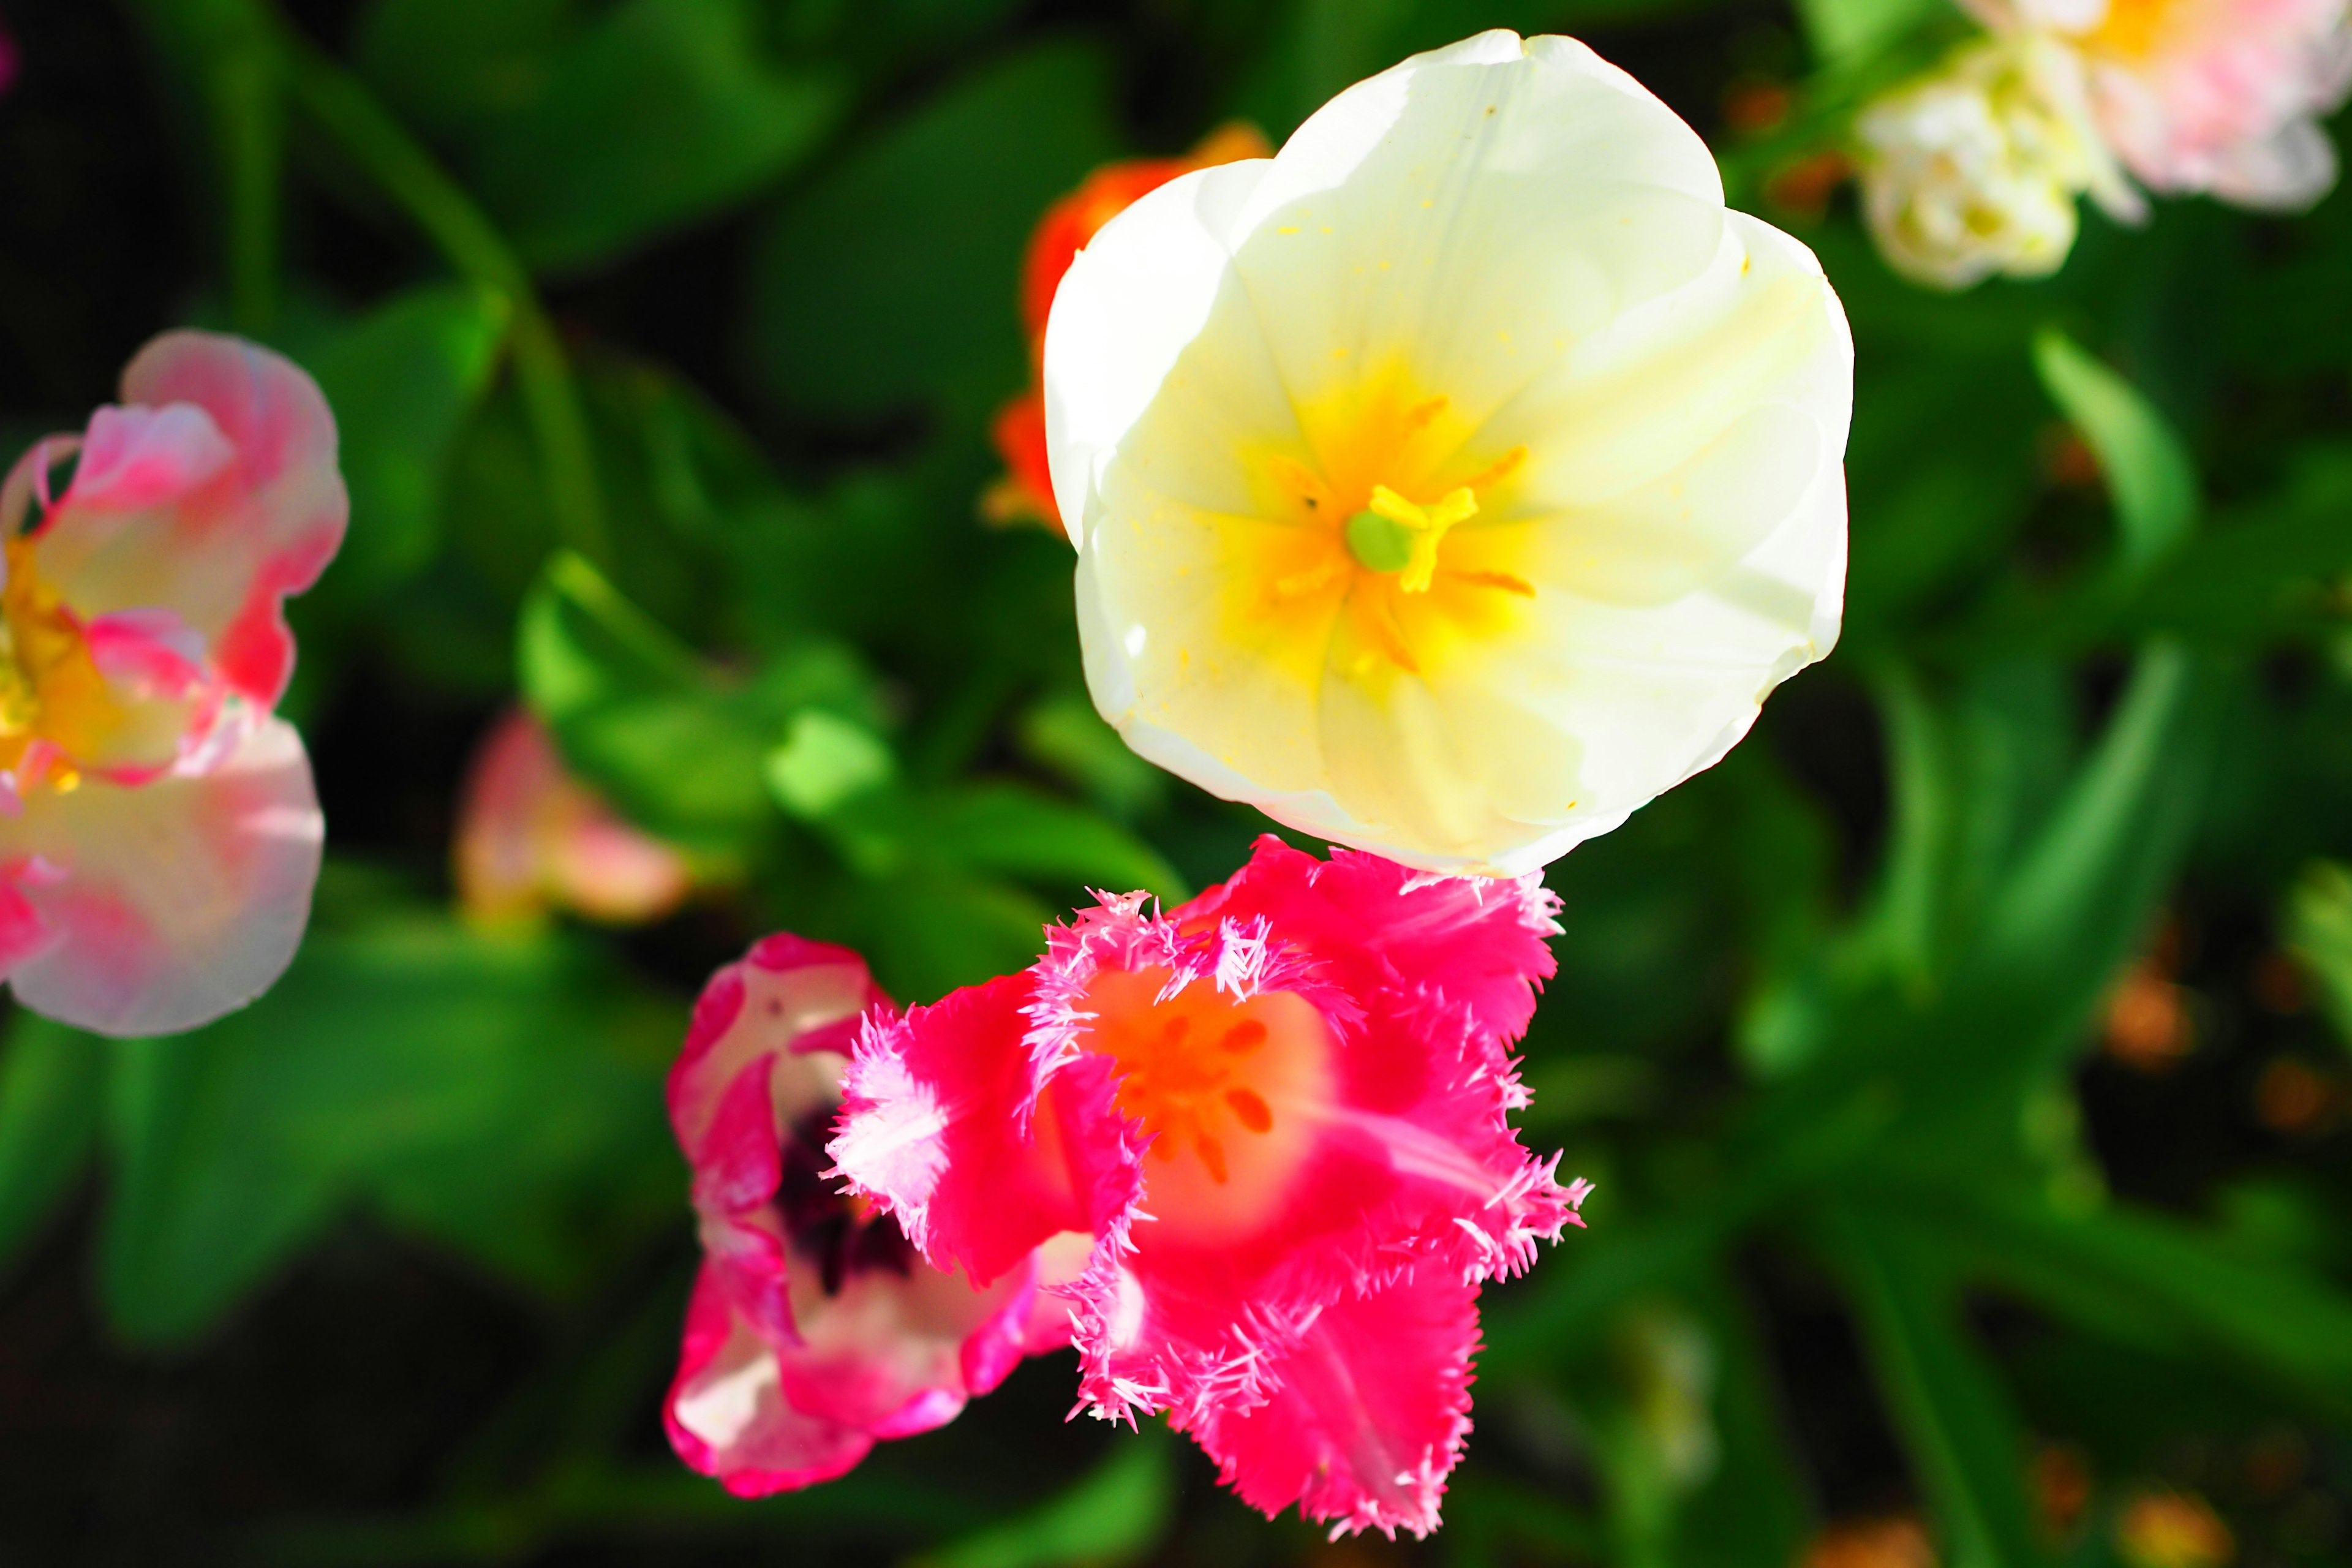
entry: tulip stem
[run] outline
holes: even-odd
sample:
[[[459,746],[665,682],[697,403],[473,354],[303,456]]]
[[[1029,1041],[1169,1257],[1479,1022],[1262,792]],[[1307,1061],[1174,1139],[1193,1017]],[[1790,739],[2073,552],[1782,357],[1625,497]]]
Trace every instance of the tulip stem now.
[[[529,273],[471,197],[349,71],[290,28],[281,25],[284,58],[294,99],[328,131],[399,205],[460,273],[505,295],[512,308],[512,343],[519,383],[545,472],[550,503],[562,542],[593,562],[607,560],[604,524],[586,418],[561,339],[541,304]]]

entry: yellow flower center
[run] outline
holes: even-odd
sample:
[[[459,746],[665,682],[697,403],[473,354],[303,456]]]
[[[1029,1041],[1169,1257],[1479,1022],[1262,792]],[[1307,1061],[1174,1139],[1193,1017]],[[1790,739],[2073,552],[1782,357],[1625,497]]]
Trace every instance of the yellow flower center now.
[[[1145,1205],[1171,1239],[1212,1241],[1246,1233],[1272,1212],[1309,1150],[1316,1108],[1328,1101],[1330,1089],[1330,1036],[1318,1012],[1295,993],[1267,993],[1239,1003],[1202,981],[1162,1001],[1168,969],[1103,973],[1087,987],[1087,1007],[1097,1016],[1085,1048],[1112,1059],[1121,1075],[1117,1102],[1150,1137]]]
[[[0,770],[17,771],[35,741],[46,741],[54,748],[37,767],[34,776],[17,778],[20,790],[46,784],[62,792],[78,787],[81,775],[69,758],[92,756],[124,717],[90,655],[84,635],[54,590],[38,576],[33,541],[21,535],[5,542],[7,581],[0,592]]]
[[[1526,463],[1527,449],[1482,450],[1477,429],[1454,411],[1449,397],[1415,392],[1404,373],[1388,370],[1297,409],[1307,448],[1245,457],[1266,497],[1256,524],[1230,533],[1224,621],[1232,636],[1260,647],[1300,679],[1313,681],[1328,667],[1351,679],[1379,684],[1399,674],[1424,674],[1461,638],[1491,637],[1510,618],[1510,602],[1533,599],[1538,590],[1519,568],[1523,532],[1497,516],[1492,500]]]

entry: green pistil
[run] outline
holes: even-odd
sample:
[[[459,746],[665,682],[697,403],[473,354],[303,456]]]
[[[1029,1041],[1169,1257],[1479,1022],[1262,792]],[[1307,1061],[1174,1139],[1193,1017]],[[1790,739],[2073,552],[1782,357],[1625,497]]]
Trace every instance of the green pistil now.
[[[1377,573],[1392,573],[1403,570],[1412,556],[1412,531],[1392,520],[1367,509],[1355,513],[1346,523],[1344,538],[1351,556],[1366,569]]]

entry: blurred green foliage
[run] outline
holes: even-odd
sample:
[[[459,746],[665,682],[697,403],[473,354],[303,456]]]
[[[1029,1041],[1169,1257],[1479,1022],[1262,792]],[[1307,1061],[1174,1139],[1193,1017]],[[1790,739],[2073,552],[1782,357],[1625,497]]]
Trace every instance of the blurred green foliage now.
[[[1022,243],[1045,205],[1107,157],[1177,149],[1235,114],[1277,137],[1347,81],[1487,25],[1577,31],[1645,78],[1717,140],[1732,196],[1812,244],[1848,305],[1858,351],[1848,629],[1834,659],[1790,686],[1733,758],[1554,868],[1568,927],[1528,1052],[1529,1135],[1599,1182],[1590,1225],[1490,1303],[1476,1436],[1431,1561],[1786,1566],[1836,1517],[1916,1505],[1950,1568],[2110,1563],[2121,1489],[2155,1479],[2213,1489],[2261,1562],[2343,1562],[2352,1482],[2352,1247],[2344,1134],[2273,1116],[2258,1072],[2286,1060],[2346,1102],[2352,978],[2352,196],[2289,220],[2174,203],[2139,232],[2090,225],[2061,276],[1949,298],[1909,289],[1877,263],[1842,197],[1822,212],[1774,195],[1788,165],[1836,142],[1854,100],[1962,26],[1940,0],[1805,0],[1792,10],[1686,0],[1173,0],[1123,8],[943,0],[370,0],[334,35],[305,33],[267,0],[131,0],[210,238],[198,313],[278,342],[315,372],[341,419],[354,516],[343,557],[294,613],[304,659],[291,706],[319,744],[336,857],[295,969],[255,1007],[183,1039],[100,1043],[18,1014],[0,1056],[0,1252],[20,1258],[96,1169],[99,1300],[125,1341],[186,1352],[339,1226],[381,1226],[545,1305],[564,1346],[421,1512],[289,1527],[287,1560],[514,1560],[577,1533],[727,1532],[959,1565],[1303,1560],[1311,1536],[1241,1519],[1159,1434],[1055,1448],[983,1400],[946,1433],[887,1448],[853,1479],[795,1499],[739,1504],[648,1451],[642,1411],[667,1372],[690,1226],[658,1091],[698,975],[775,926],[857,944],[908,1001],[1003,971],[1089,886],[1181,896],[1229,872],[1261,824],[1139,763],[1090,711],[1078,674],[1065,543],[979,522],[989,414],[1028,374],[1013,298]],[[625,815],[690,852],[705,890],[661,931],[477,931],[449,911],[440,844],[457,776],[447,757],[337,762],[398,711],[468,723],[519,698]],[[2333,1534],[2177,1459],[2282,1429],[2307,1435]],[[2101,1052],[2118,976],[2137,973],[2206,1038],[2169,1081]],[[2032,1479],[2049,1444],[2086,1453],[2094,1500],[2062,1528]],[[2171,1141],[2102,1111],[2171,1082],[2200,1140]],[[1777,123],[1722,132],[1721,95],[1761,84],[1788,94]],[[343,823],[419,814],[427,829],[350,844]],[[322,214],[373,247],[364,268],[332,260]],[[2203,933],[2204,958],[2162,958],[2166,923]],[[1836,1324],[1844,1360],[1792,1348],[1817,1321]]]

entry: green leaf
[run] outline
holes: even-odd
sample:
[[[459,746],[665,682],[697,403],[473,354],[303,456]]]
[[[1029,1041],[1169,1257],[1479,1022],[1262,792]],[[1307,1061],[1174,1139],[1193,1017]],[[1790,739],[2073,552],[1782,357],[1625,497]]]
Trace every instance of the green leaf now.
[[[2340,1040],[2352,1046],[2352,870],[2335,861],[2318,861],[2307,868],[2290,893],[2286,926],[2286,942],[2308,973],[2318,983],[2320,998]]]
[[[790,408],[837,419],[867,417],[941,397],[974,416],[1020,385],[1027,370],[1017,306],[1018,266],[1028,235],[1049,203],[1117,151],[1108,64],[1095,48],[1056,41],[971,69],[852,152],[779,207],[761,236],[752,267],[749,353],[765,390]]]
[[[1191,896],[1181,877],[1159,852],[1135,835],[1086,809],[1013,784],[971,784],[942,793],[927,809],[929,842],[943,858],[975,868],[1052,883],[1071,882],[1113,893],[1145,889],[1173,903]]]
[[[361,46],[364,67],[385,90],[459,146],[485,200],[527,258],[538,266],[574,268],[603,260],[749,195],[811,151],[845,106],[847,82],[830,71],[783,67],[758,47],[759,11],[751,0],[628,0],[603,9],[538,0],[518,6],[469,5],[467,0],[389,0],[373,13]]]
[[[1106,1568],[1143,1559],[1160,1544],[1172,1516],[1176,1487],[1169,1440],[1155,1429],[1118,1438],[1118,1452],[1073,1487],[1038,1507],[986,1528],[917,1561],[920,1568]]]
[[[793,716],[783,741],[765,759],[765,774],[771,792],[783,810],[803,819],[821,819],[855,798],[887,785],[897,775],[897,760],[887,743],[866,728],[821,710],[809,709]]]
[[[688,847],[723,853],[741,850],[772,818],[768,779],[768,758],[795,710],[815,702],[856,710],[868,700],[856,659],[827,645],[810,645],[799,658],[777,659],[751,681],[727,678],[634,605],[582,558],[564,552],[553,558],[526,604],[520,630],[519,658],[522,689],[534,710],[548,722],[571,763],[608,794],[618,808],[650,831]]]
[[[2186,541],[2200,506],[2198,477],[2185,443],[2166,419],[2134,386],[2053,326],[2037,333],[2033,344],[2034,363],[2045,389],[2096,455],[2113,496],[2121,532],[2121,556],[2126,571],[2137,574]]]
[[[1902,38],[1945,14],[1939,0],[1801,0],[1798,9],[1814,59],[1828,67],[1850,67],[1865,62]]]
[[[1128,819],[1149,813],[1163,804],[1168,793],[1168,775],[1136,755],[1095,710],[1089,698],[1071,691],[1042,700],[1024,711],[1015,726],[1015,740],[1024,756],[1069,782],[1111,816]]]
[[[496,937],[466,930],[437,914],[381,914],[357,931],[313,934],[277,987],[249,1008],[187,1036],[118,1046],[111,1138],[116,1160],[103,1228],[101,1285],[110,1320],[141,1342],[178,1343],[199,1334],[353,1200],[372,1200],[392,1219],[462,1248],[494,1268],[547,1289],[567,1289],[643,1227],[675,1178],[657,1091],[662,1053],[683,1024],[675,1012],[634,1002],[583,945],[552,937]]]
[[[37,1236],[39,1229],[86,1167],[96,1142],[105,1097],[109,1048],[106,1043],[18,1008],[9,1020],[5,1055],[0,1055],[0,1266],[16,1258]]]
[[[2023,1568],[2045,1561],[2024,1487],[2028,1457],[2021,1424],[1992,1367],[1958,1324],[1958,1297],[1920,1238],[1852,1209],[1835,1210],[1825,1227],[1826,1238],[1848,1282],[1866,1348],[1905,1445],[1944,1535],[1944,1561],[1958,1568]]]
[[[1972,1279],[2004,1287],[2095,1333],[2183,1360],[2220,1363],[2340,1420],[2352,1415],[2352,1299],[2300,1268],[2249,1255],[2221,1236],[2158,1214],[2122,1206],[2069,1211],[2012,1184],[1970,1181],[1888,1188],[1917,1223],[1931,1223],[1952,1241]]]
[[[398,295],[341,331],[310,357],[309,364],[334,412],[341,439],[341,465],[351,492],[351,525],[342,548],[314,594],[322,603],[361,608],[423,569],[438,545],[442,476],[460,424],[487,389],[510,312],[503,298],[483,288],[443,284]]]

